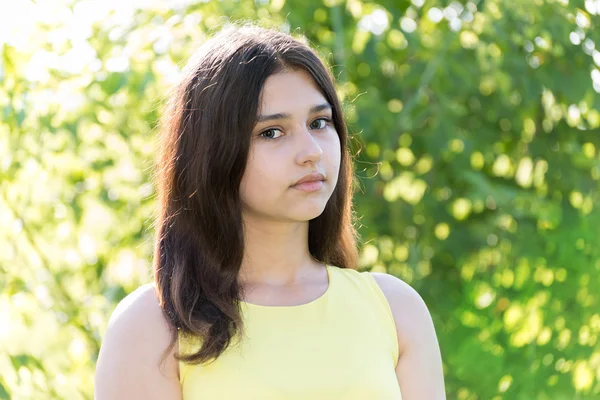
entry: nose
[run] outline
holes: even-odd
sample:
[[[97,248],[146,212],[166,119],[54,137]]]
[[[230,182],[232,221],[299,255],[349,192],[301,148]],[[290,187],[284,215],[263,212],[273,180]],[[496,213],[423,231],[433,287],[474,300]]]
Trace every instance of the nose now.
[[[310,130],[305,127],[300,127],[296,136],[298,139],[297,146],[298,150],[296,158],[297,158],[297,163],[301,165],[305,164],[306,162],[310,162],[314,164],[321,160],[323,153],[322,149],[318,142],[313,135]]]

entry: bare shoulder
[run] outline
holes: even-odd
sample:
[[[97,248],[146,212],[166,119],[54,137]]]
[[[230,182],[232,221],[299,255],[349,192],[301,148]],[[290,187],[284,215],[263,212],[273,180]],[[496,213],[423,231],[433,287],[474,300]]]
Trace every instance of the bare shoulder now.
[[[177,350],[176,344],[167,357],[162,358],[171,343],[172,333],[161,309],[156,291],[152,283],[140,287],[124,298],[117,306],[111,316],[102,343],[96,367],[95,380],[95,398],[99,400],[106,399],[146,399],[181,398],[178,375],[178,365],[172,354]]]
[[[370,272],[388,301],[395,321],[398,333],[398,338],[401,354],[412,343],[422,337],[423,331],[431,329],[431,316],[428,307],[419,293],[407,283],[395,276],[386,273],[374,272]]]
[[[442,359],[440,349],[431,315],[424,301],[417,291],[405,282],[395,276],[383,273],[371,273],[388,301],[396,324],[400,354],[396,368],[396,372],[403,399],[410,400],[422,399],[441,400],[446,400]]]

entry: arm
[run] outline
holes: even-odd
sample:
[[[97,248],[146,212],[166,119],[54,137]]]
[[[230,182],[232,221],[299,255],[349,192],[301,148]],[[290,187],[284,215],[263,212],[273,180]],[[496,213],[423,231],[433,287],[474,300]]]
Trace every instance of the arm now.
[[[178,375],[178,362],[172,357],[177,345],[161,364],[163,354],[170,342],[171,334],[167,322],[163,315],[153,285],[143,285],[123,299],[112,314],[100,351],[95,374],[95,400],[124,400],[181,399],[182,395]]]
[[[403,400],[446,400],[441,355],[434,327],[428,308],[419,294],[409,285],[392,275],[381,273],[371,273],[382,290],[389,303],[397,328],[400,356],[396,369],[396,373],[401,390]]]

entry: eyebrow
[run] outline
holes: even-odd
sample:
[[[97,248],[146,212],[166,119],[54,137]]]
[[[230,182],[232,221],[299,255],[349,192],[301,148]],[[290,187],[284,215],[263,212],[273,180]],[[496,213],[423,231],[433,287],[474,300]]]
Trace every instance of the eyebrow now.
[[[257,122],[262,122],[268,120],[290,119],[292,115],[285,113],[275,113],[277,114],[266,115],[262,115],[257,118]],[[332,106],[328,103],[324,103],[312,107],[309,111],[310,114],[315,113],[327,109],[332,109]]]

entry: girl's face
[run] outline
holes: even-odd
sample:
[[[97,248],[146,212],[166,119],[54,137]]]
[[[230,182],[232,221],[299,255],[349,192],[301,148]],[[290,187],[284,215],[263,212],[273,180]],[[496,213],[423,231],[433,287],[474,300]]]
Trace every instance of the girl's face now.
[[[279,73],[268,77],[264,85],[257,123],[252,132],[250,151],[246,170],[240,185],[240,195],[244,214],[250,217],[277,221],[298,222],[307,221],[321,215],[337,183],[341,157],[340,142],[332,120],[332,109],[308,73],[300,70]],[[312,191],[305,191],[293,185],[306,175],[314,172],[323,174],[325,179],[321,184],[313,185]]]

